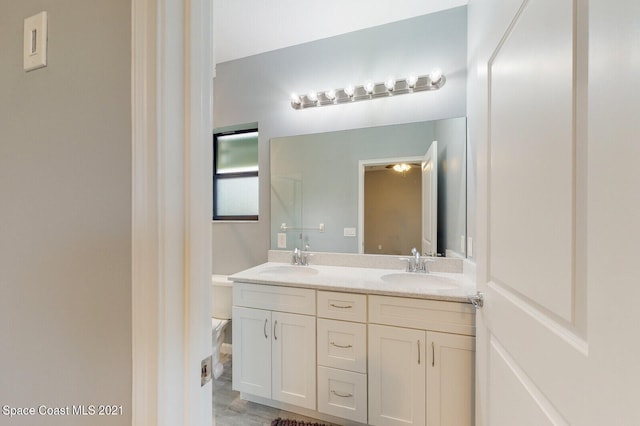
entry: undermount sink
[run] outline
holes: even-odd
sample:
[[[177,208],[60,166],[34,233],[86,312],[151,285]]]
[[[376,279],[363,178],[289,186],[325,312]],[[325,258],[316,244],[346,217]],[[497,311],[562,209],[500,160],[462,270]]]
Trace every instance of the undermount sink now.
[[[424,273],[391,273],[381,277],[382,280],[391,284],[404,285],[414,285],[436,289],[451,289],[458,288],[459,284],[455,280],[440,276]]]
[[[318,274],[318,270],[311,267],[306,266],[286,265],[274,265],[266,267],[260,271],[260,274],[277,275],[289,275],[287,276],[303,275],[305,276]]]

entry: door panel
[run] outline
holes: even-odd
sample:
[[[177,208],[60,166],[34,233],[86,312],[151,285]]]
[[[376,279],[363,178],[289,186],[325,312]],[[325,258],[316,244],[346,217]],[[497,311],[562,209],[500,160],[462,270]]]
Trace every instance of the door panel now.
[[[492,422],[498,425],[528,425],[533,426],[556,425],[568,425],[567,421],[556,411],[551,402],[531,381],[524,372],[496,340],[492,339],[490,346],[489,360],[490,370],[489,385],[492,389],[492,398],[502,401],[510,401],[509,410],[492,403],[489,414]]]
[[[491,89],[489,104],[490,135],[489,140],[490,165],[489,174],[489,279],[567,321],[572,321],[573,306],[574,230],[574,183],[573,56],[573,9],[570,1],[535,0],[526,2],[489,62],[489,84]],[[546,88],[542,97],[540,87]]]

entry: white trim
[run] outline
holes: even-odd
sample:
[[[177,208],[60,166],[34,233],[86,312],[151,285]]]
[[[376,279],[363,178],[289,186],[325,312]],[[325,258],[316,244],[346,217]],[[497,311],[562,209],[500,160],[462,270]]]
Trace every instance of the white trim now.
[[[158,333],[160,325],[159,309],[160,299],[158,260],[157,174],[156,145],[156,75],[156,44],[156,6],[154,0],[132,0],[132,352],[132,425],[158,425],[159,388],[162,379],[159,375],[159,347],[160,337]]]
[[[211,260],[210,251],[210,163],[212,106],[212,9],[209,0],[132,0],[132,239],[132,425],[210,425],[212,421],[210,396],[211,384],[200,387],[200,361],[211,353],[209,300]]]
[[[357,233],[358,243],[358,254],[364,254],[364,184],[365,166],[385,165],[393,163],[404,162],[416,162],[420,163],[424,160],[422,156],[409,156],[405,157],[394,157],[390,158],[368,159],[358,161],[358,229]]]
[[[188,30],[187,72],[188,86],[187,114],[188,132],[186,147],[187,184],[187,195],[186,199],[188,240],[187,244],[187,301],[186,305],[188,310],[187,335],[189,342],[189,358],[188,391],[185,395],[185,405],[189,407],[189,425],[211,425],[213,417],[211,396],[213,383],[210,381],[203,387],[198,372],[203,359],[212,356],[211,324],[211,273],[212,269],[211,240],[212,196],[213,148],[212,144],[213,130],[212,118],[213,114],[213,89],[212,70],[214,69],[212,24],[213,20],[213,11],[212,2],[208,0],[189,0],[190,10]]]

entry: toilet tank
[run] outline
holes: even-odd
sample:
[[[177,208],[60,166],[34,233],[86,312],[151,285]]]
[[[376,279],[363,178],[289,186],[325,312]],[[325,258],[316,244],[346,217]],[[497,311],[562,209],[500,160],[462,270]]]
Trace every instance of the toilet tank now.
[[[212,317],[220,319],[231,319],[232,299],[232,287],[233,283],[229,281],[227,275],[214,275],[212,277],[211,305]]]

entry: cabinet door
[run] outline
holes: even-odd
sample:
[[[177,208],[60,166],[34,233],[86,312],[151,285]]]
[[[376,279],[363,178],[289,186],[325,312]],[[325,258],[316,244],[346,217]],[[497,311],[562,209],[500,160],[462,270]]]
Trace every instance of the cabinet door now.
[[[271,399],[315,410],[316,406],[316,317],[310,316],[277,312],[272,312],[273,332],[272,394]]]
[[[233,306],[232,311],[232,337],[234,347],[232,369],[232,386],[234,390],[268,398],[271,398],[271,312],[257,309],[238,307]]]
[[[427,404],[426,408],[427,422],[429,426],[449,425],[464,426],[471,426],[475,424],[474,410],[475,344],[475,337],[433,332],[427,332]]]
[[[425,392],[426,364],[425,351],[426,331],[377,325],[369,325],[369,343],[368,348],[369,374],[369,425],[390,426],[425,425]]]

